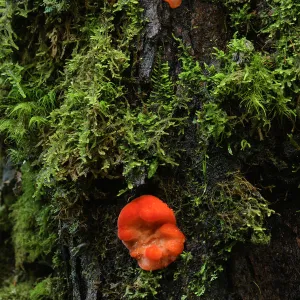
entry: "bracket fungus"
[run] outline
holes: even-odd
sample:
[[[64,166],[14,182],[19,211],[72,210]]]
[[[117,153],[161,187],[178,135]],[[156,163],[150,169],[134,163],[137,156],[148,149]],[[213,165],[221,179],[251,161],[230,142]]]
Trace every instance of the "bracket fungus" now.
[[[168,3],[170,7],[174,9],[175,8],[179,7],[181,5],[182,1],[183,0],[163,0]]]
[[[171,263],[176,260],[177,256],[182,253],[184,246],[185,238],[184,234],[180,231],[176,225],[175,213],[168,206],[168,205],[155,196],[149,195],[144,195],[135,199],[125,206],[120,213],[118,220],[118,236],[123,243],[129,250],[131,257],[135,258],[142,269],[147,271],[161,269],[166,267]]]

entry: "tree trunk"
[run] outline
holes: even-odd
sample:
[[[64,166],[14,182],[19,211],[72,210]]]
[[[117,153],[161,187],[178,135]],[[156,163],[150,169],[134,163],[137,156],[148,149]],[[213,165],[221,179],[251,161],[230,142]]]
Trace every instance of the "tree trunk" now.
[[[44,1],[0,2],[1,29],[0,66],[1,135],[6,138],[1,155],[0,243],[2,275],[0,270],[0,299],[175,299],[265,299],[272,300],[299,299],[300,273],[296,267],[300,262],[299,205],[298,201],[300,136],[298,131],[300,27],[298,21],[300,8],[296,1],[240,1],[236,0],[216,1],[184,0],[178,8],[173,9],[163,0],[128,0],[91,2],[58,0]],[[161,270],[150,272],[140,269],[117,236],[117,219],[122,208],[132,199],[145,194],[156,195],[174,210],[178,226],[186,238],[184,251],[175,262]]]

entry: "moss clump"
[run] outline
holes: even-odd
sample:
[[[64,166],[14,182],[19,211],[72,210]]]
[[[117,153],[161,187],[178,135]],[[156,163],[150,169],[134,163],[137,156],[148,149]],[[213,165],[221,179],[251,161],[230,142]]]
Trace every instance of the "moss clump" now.
[[[216,244],[229,242],[232,248],[232,241],[239,241],[243,242],[250,237],[250,241],[253,243],[262,244],[268,244],[270,240],[270,235],[265,233],[264,223],[266,218],[270,216],[274,211],[268,207],[268,203],[261,195],[256,188],[239,173],[235,173],[229,175],[227,180],[216,185],[208,199],[204,200],[209,207],[210,212],[218,219],[222,229],[223,238],[218,242]],[[231,251],[228,247],[226,250]]]
[[[187,179],[181,188],[174,181],[167,189],[168,194],[161,197],[169,198],[173,207],[177,208],[177,217],[180,227],[187,237],[186,246],[187,251],[183,253],[175,268],[174,279],[182,289],[182,294],[189,299],[195,299],[209,291],[214,282],[220,275],[234,245],[240,242],[250,242],[256,244],[269,244],[270,236],[265,226],[265,220],[275,212],[269,208],[269,204],[248,180],[238,172],[227,174],[225,178],[214,183],[214,187],[205,184],[201,185],[197,182],[192,180],[198,172],[197,168],[191,167],[186,172]],[[207,172],[207,181],[217,175],[210,168]],[[165,271],[162,280],[171,274]],[[170,295],[174,295],[170,290]]]
[[[12,284],[10,284],[10,285],[0,289],[0,299],[3,300],[26,300],[30,299],[30,291],[32,288],[32,284],[27,282],[25,283],[20,283],[16,285]]]
[[[48,145],[42,153],[42,169],[39,175],[38,187],[49,184],[54,180],[56,182],[68,179],[76,181],[80,177],[91,173],[105,177],[117,175],[114,170],[120,161],[120,150],[117,146],[122,135],[122,119],[126,123],[126,111],[128,110],[126,98],[126,89],[122,79],[122,74],[128,69],[130,60],[130,45],[133,39],[140,31],[137,16],[139,12],[136,1],[127,2],[120,1],[112,7],[106,5],[98,19],[89,20],[85,25],[84,30],[87,36],[87,43],[78,50],[74,50],[72,57],[67,63],[64,70],[65,79],[61,84],[61,88],[64,92],[63,100],[59,108],[52,112],[50,121],[51,131]],[[123,28],[124,32],[120,32],[119,38],[114,39],[112,35],[115,29],[114,23],[114,16],[126,7],[127,19]]]
[[[53,279],[49,277],[45,279],[36,284],[36,285],[30,292],[30,300],[36,300],[49,299],[53,299],[53,296],[51,292],[52,280]],[[54,299],[56,298],[55,296]]]
[[[0,289],[0,300],[36,300],[57,299],[59,298],[52,294],[51,286],[52,284],[52,278],[49,277],[41,281],[34,285],[34,280],[29,280],[25,282],[21,282],[17,283],[17,282],[6,285]],[[12,277],[10,280],[13,281]]]
[[[252,36],[254,32],[256,37],[257,33],[261,34],[260,41],[261,49],[258,47],[268,60],[265,64],[271,70],[275,77],[284,87],[286,96],[294,96],[299,90],[299,85],[298,81],[299,77],[299,36],[300,28],[298,20],[300,15],[300,6],[296,1],[290,0],[286,0],[282,1],[272,0],[265,3],[258,3],[254,4],[247,0],[243,1],[229,0],[224,4],[228,9],[233,25],[240,35]],[[251,27],[249,27],[249,20],[251,20]],[[245,26],[249,29],[245,33]]]
[[[138,275],[130,286],[127,286],[124,296],[127,299],[142,299],[153,298],[155,299],[159,289],[161,287],[160,283],[159,283],[162,277],[162,275],[144,271],[142,270],[141,269]]]
[[[13,226],[12,239],[15,252],[15,262],[17,267],[21,267],[25,263],[32,263],[38,258],[45,258],[51,251],[55,244],[57,236],[51,227],[53,223],[50,206],[44,204],[42,199],[38,198],[34,199],[33,197],[35,190],[36,173],[32,171],[28,163],[26,163],[21,167],[22,175],[22,194],[18,199],[11,207],[12,212],[11,215]]]
[[[216,72],[210,79],[215,85],[213,88],[213,94],[219,100],[224,101],[226,97],[231,99],[232,103],[238,103],[243,113],[241,122],[251,120],[255,125],[269,128],[271,125],[271,120],[275,117],[286,117],[293,121],[294,115],[293,106],[290,104],[291,100],[284,92],[281,79],[273,68],[272,63],[269,58],[255,51],[252,43],[244,38],[240,39],[234,38],[228,45],[228,52],[221,51],[217,51],[216,56],[220,62],[224,67]]]

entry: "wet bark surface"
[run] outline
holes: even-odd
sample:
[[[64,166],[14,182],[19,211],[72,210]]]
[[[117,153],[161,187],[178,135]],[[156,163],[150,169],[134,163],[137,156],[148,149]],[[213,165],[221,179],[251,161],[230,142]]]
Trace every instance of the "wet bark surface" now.
[[[245,245],[237,247],[234,251],[229,266],[230,271],[229,273],[234,299],[254,299],[263,300],[272,299],[276,300],[283,299],[299,299],[300,287],[300,273],[298,268],[300,261],[299,234],[299,230],[300,226],[298,213],[292,210],[288,209],[282,212],[281,215],[274,216],[268,223],[272,228],[271,232],[272,236],[271,241],[269,246],[261,246]]]
[[[227,171],[241,169],[252,184],[261,187],[263,196],[272,203],[271,207],[277,213],[269,219],[267,226],[271,233],[271,241],[269,246],[258,246],[247,244],[236,245],[223,273],[202,299],[217,300],[255,300],[300,300],[300,230],[298,189],[299,177],[284,174],[298,158],[298,152],[285,143],[286,139],[279,133],[268,143],[264,143],[248,156],[233,158],[215,149],[210,156],[210,187],[214,185]],[[227,26],[226,12],[221,5],[195,0],[185,0],[178,9],[172,10],[163,0],[141,0],[146,24],[138,51],[140,58],[137,68],[141,86],[149,84],[157,52],[163,46],[164,56],[170,63],[174,72],[178,72],[179,64],[175,42],[172,33],[190,47],[191,54],[202,63],[213,63],[213,48],[225,49],[226,44],[232,35]],[[68,298],[82,300],[112,299],[101,288],[103,283],[113,278],[115,274],[109,274],[108,265],[113,271],[116,267],[114,257],[116,252],[122,253],[125,261],[131,259],[116,236],[116,228],[105,229],[105,220],[99,224],[96,214],[108,212],[117,219],[117,215],[125,203],[118,202],[116,193],[119,189],[118,183],[108,184],[98,183],[106,188],[104,198],[110,198],[114,205],[107,206],[97,201],[102,195],[95,193],[95,203],[84,203],[85,211],[84,215],[88,217],[78,221],[84,224],[85,230],[75,239],[68,230],[72,225],[62,220],[60,224],[60,235],[65,237],[59,241],[61,255],[65,264],[65,272],[68,276],[67,282],[72,293]],[[108,263],[104,266],[98,263],[99,250],[90,248],[96,239],[105,241],[105,230],[113,232],[116,238],[110,243],[115,247],[110,250],[107,259]],[[172,275],[165,284],[165,288],[158,299],[181,300],[181,285],[173,282]],[[0,190],[3,194],[7,175],[11,179],[11,168],[5,171],[4,167]],[[141,188],[140,193],[147,193],[154,188],[145,186]],[[276,184],[274,191],[270,194],[264,187]],[[191,140],[190,147],[196,147]],[[0,239],[5,235],[0,231]],[[113,279],[110,289],[114,289]],[[200,299],[195,296],[189,299]]]
[[[295,300],[300,299],[300,241],[300,226],[298,214],[294,208],[294,203],[298,200],[295,192],[288,200],[288,205],[276,206],[276,215],[269,220],[268,226],[272,236],[270,245],[266,246],[244,245],[237,245],[234,249],[231,257],[227,264],[224,272],[202,299],[271,300]],[[160,46],[164,45],[165,57],[176,68],[178,60],[171,32],[183,40],[186,45],[190,46],[191,53],[201,62],[211,63],[213,48],[224,49],[227,42],[233,34],[228,31],[226,24],[226,13],[221,5],[197,1],[184,1],[179,8],[174,10],[170,9],[166,3],[159,0],[141,0],[147,22],[143,35],[140,52],[139,75],[141,84],[149,83],[154,64],[156,54]],[[101,297],[99,292],[99,283],[101,288],[101,274],[103,270],[91,263],[93,253],[71,253],[70,262],[70,269],[73,291],[73,299],[110,299]],[[268,201],[281,201],[287,191],[296,188],[278,178],[285,179],[277,165],[277,172],[270,174],[276,166],[267,159],[267,153],[263,150],[255,157],[241,158],[242,163],[237,166],[245,169],[254,183],[259,183],[260,170],[265,178],[262,182],[277,182],[280,186],[280,197],[276,199],[266,196]],[[169,282],[161,296],[165,299],[180,299],[180,287]],[[221,160],[217,159],[222,162],[211,172],[220,177],[233,162],[227,159]],[[281,136],[273,141],[274,145],[281,142]],[[67,246],[72,250],[76,245],[72,242]],[[79,243],[84,245],[90,242],[85,239]],[[255,168],[251,169],[251,163],[255,161]],[[173,293],[174,287],[179,293]],[[218,150],[213,154],[218,157]],[[215,157],[209,157],[212,161]],[[199,299],[195,295],[194,299]]]

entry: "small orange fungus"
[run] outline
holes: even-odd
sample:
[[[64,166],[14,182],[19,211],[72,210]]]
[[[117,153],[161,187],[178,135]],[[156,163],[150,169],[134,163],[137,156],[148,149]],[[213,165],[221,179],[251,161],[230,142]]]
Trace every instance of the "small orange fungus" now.
[[[174,9],[175,8],[179,7],[181,5],[182,1],[183,0],[164,0],[165,2],[169,3],[170,7]]]
[[[118,236],[129,250],[131,256],[137,260],[140,267],[146,271],[161,269],[166,267],[171,263],[176,260],[177,256],[181,254],[184,248],[185,236],[177,227],[174,212],[165,203],[155,196],[148,195],[144,195],[133,200],[122,209],[118,219]]]

